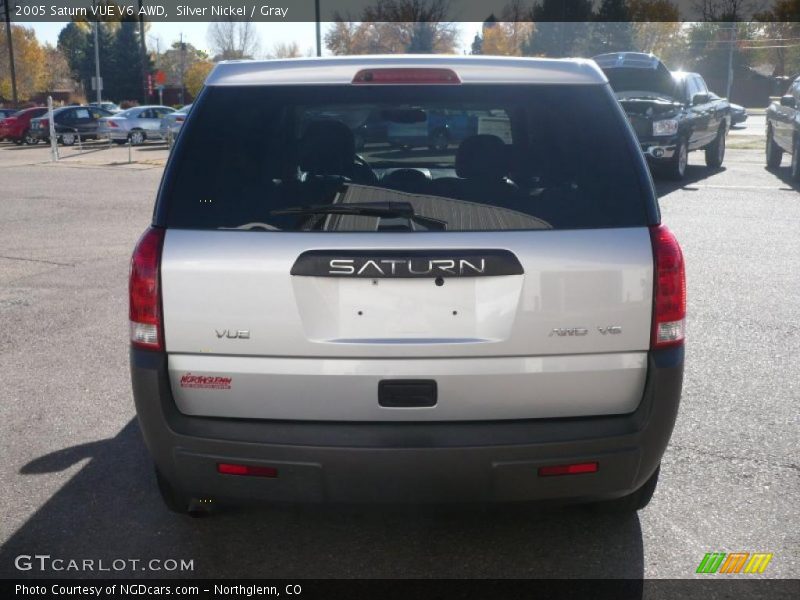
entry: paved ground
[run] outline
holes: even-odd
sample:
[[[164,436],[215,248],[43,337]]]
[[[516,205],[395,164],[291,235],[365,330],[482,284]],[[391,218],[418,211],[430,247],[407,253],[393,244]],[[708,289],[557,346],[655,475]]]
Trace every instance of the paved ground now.
[[[715,173],[690,165],[685,186],[659,184],[663,216],[681,240],[688,261],[689,337],[684,398],[673,440],[664,460],[661,483],[652,504],[636,517],[595,517],[578,508],[538,511],[516,508],[478,510],[325,508],[240,509],[204,521],[175,517],[162,507],[134,418],[127,369],[126,275],[130,249],[148,222],[161,170],[151,165],[130,168],[64,165],[28,166],[6,157],[17,150],[0,147],[0,355],[3,385],[0,389],[0,507],[0,576],[41,575],[13,570],[16,555],[40,553],[62,558],[161,558],[194,559],[194,576],[347,577],[532,577],[690,577],[706,551],[767,551],[775,554],[765,576],[796,577],[800,566],[798,422],[800,395],[800,193],[789,181],[787,166],[775,174],[764,170],[761,150],[730,151],[725,169]]]

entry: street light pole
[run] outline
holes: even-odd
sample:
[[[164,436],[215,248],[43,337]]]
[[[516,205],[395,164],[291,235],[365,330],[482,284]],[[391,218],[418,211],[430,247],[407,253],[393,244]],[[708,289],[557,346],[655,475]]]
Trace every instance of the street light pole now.
[[[320,0],[315,0],[315,16],[316,38],[316,53],[319,58],[321,55],[321,25],[320,21],[321,17],[320,12]]]
[[[139,0],[139,18],[140,50],[142,89],[144,105],[149,103],[147,73],[147,58],[145,40],[145,34],[144,17],[142,9],[142,0]]]
[[[94,48],[95,70],[96,101],[99,105],[102,101],[102,89],[100,72],[99,51],[98,33],[99,27],[99,22],[95,16],[93,31]],[[96,2],[93,0],[92,4],[95,6]]]
[[[12,91],[12,100],[15,107],[18,106],[18,100],[16,80],[15,61],[14,56],[12,34],[10,15],[11,17],[8,0],[3,0],[4,6],[4,13],[6,25],[6,33],[9,56]]]

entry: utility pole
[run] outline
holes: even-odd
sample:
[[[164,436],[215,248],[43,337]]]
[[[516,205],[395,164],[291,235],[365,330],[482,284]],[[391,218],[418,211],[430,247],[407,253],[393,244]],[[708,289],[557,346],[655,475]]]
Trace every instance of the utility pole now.
[[[15,61],[14,56],[12,34],[11,23],[10,19],[11,15],[9,7],[8,0],[3,0],[5,21],[6,25],[6,33],[10,65],[10,70],[12,89],[12,100],[15,107],[18,107],[18,100],[16,80]]]
[[[180,93],[180,104],[183,105],[185,104],[184,99],[184,92],[185,84],[184,80],[185,72],[185,59],[186,47],[183,41],[183,35],[181,31],[180,38],[180,80],[181,84]]]
[[[316,42],[316,53],[317,57],[321,57],[321,29],[320,0],[315,0],[315,14]]]
[[[728,72],[726,92],[726,97],[730,99],[733,81],[734,72],[733,63],[734,49],[737,42],[737,23],[733,23],[731,29],[728,58]]]
[[[149,100],[148,91],[147,74],[148,76],[146,47],[145,42],[145,34],[144,17],[142,7],[142,0],[139,0],[138,4],[139,8],[139,23],[141,67],[142,90],[144,102],[146,105]]]
[[[96,16],[93,25],[94,54],[95,64],[95,76],[96,98],[98,105],[102,102],[102,86],[100,72],[99,49],[98,35],[99,27],[99,22]],[[92,4],[95,6],[96,2],[93,0]]]

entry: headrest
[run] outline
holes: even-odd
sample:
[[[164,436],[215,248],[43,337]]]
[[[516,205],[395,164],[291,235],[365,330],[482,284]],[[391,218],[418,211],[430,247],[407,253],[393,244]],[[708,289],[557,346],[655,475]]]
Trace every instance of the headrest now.
[[[299,142],[299,165],[301,170],[314,175],[336,175],[350,177],[354,169],[355,149],[354,137],[350,129],[340,121],[330,120],[318,120],[312,122],[308,125]]]
[[[456,173],[460,178],[487,180],[499,180],[507,176],[509,171],[507,149],[503,141],[495,135],[479,134],[467,138],[462,141],[458,148],[455,161]]]

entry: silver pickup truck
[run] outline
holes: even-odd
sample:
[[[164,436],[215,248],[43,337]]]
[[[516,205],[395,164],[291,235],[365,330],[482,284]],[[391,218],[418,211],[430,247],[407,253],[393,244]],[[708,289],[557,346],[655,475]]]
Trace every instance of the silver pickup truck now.
[[[158,486],[169,509],[199,513],[226,502],[509,502],[542,500],[590,504],[602,510],[633,511],[646,505],[655,490],[661,460],[676,418],[682,385],[686,293],[682,252],[673,234],[662,224],[653,185],[637,141],[601,70],[591,61],[473,57],[360,57],[221,63],[211,73],[184,126],[166,167],[151,225],[135,248],[130,273],[131,373],[140,426],[155,463]],[[450,147],[400,148],[375,138],[356,151],[354,135],[367,119],[416,124],[432,111],[469,112],[477,117],[476,132]]]

